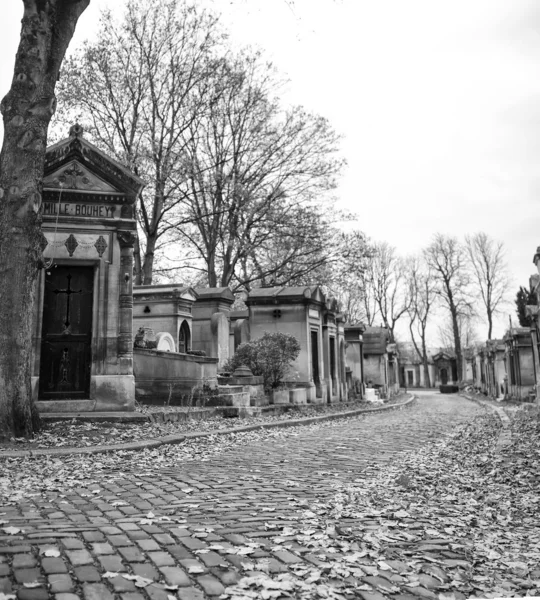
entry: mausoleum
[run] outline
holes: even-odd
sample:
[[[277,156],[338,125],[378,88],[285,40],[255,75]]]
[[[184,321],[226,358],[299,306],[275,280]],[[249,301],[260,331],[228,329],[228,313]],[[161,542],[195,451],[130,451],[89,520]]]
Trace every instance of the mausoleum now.
[[[133,250],[136,233],[134,206],[143,181],[84,138],[82,127],[75,125],[71,128],[69,137],[48,148],[46,152],[43,188],[42,227],[46,242],[43,267],[39,273],[34,316],[32,389],[40,412],[108,411],[134,410],[135,388],[133,372],[132,297]]]

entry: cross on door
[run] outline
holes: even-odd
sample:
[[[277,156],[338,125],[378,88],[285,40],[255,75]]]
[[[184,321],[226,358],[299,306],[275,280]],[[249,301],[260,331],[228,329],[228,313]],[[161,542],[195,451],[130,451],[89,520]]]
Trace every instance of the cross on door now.
[[[71,283],[72,275],[67,273],[67,277],[68,283],[66,289],[56,289],[52,292],[57,295],[64,292],[67,296],[66,309],[65,321],[64,322],[65,329],[63,333],[67,334],[71,333],[70,328],[70,299],[72,294],[82,294],[84,290],[71,290]]]

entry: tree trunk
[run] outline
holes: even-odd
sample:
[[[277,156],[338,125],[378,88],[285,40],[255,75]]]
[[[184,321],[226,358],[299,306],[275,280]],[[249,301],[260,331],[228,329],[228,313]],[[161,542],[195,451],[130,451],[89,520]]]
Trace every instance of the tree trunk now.
[[[142,267],[142,285],[151,285],[153,282],[153,269],[155,252],[155,248],[157,240],[157,236],[153,235],[147,235],[146,246],[144,257],[144,261]]]
[[[139,238],[137,235],[134,242],[134,285],[142,285],[143,281],[141,253]]]
[[[42,253],[43,235],[41,231],[41,194],[48,126],[56,107],[54,90],[63,58],[73,35],[78,18],[89,4],[89,0],[23,0],[24,6],[20,43],[15,62],[14,76],[10,90],[1,103],[4,125],[4,138],[0,158],[0,305],[2,309],[0,313],[0,440],[15,436],[31,436],[39,426],[39,416],[32,399],[31,382],[33,312],[34,308],[36,281]]]
[[[459,329],[458,317],[456,309],[452,307],[451,312],[452,322],[454,341],[454,345],[456,357],[457,366],[457,372],[458,382],[462,382],[462,356],[461,341]]]
[[[424,372],[424,376],[426,388],[430,388],[431,384],[429,372],[429,367],[427,351],[425,333],[422,336],[422,359]]]

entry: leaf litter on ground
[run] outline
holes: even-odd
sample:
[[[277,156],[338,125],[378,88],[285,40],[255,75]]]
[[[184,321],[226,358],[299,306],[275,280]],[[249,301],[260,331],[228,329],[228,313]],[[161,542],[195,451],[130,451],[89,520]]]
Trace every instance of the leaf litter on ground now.
[[[370,407],[369,403],[361,402],[351,402],[324,406],[311,407],[306,409],[292,409],[277,415],[263,415],[237,419],[209,414],[202,420],[189,418],[190,411],[184,407],[168,407],[146,406],[144,412],[148,414],[154,414],[168,408],[169,413],[177,412],[187,414],[187,419],[175,421],[155,421],[124,423],[110,422],[99,422],[91,423],[74,420],[70,421],[45,422],[42,430],[32,439],[14,438],[9,442],[0,443],[0,454],[5,451],[78,447],[90,447],[100,445],[115,445],[147,439],[153,439],[170,435],[188,433],[201,430],[206,431],[224,429],[245,425],[249,425],[317,416],[328,413],[343,412]],[[400,402],[405,398],[399,397]]]
[[[284,528],[281,534],[268,540],[269,547],[276,543],[300,544],[319,564],[299,563],[291,565],[289,574],[250,573],[251,566],[237,583],[227,588],[223,597],[232,600],[261,597],[314,599],[319,598],[358,598],[361,592],[381,594],[384,598],[402,594],[430,600],[463,600],[470,598],[524,597],[540,595],[540,528],[538,524],[540,469],[540,409],[521,409],[514,413],[511,443],[500,451],[496,451],[496,441],[502,424],[494,414],[485,415],[458,429],[447,439],[427,446],[416,452],[398,457],[391,465],[360,475],[352,485],[341,486],[333,497],[311,502],[308,510],[298,514],[298,526]]]

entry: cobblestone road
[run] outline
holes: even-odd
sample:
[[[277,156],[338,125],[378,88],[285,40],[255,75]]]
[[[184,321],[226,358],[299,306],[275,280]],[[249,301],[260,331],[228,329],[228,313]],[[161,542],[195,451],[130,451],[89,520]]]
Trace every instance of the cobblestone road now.
[[[471,419],[486,410],[460,397],[420,393],[417,403],[412,408],[298,429],[277,437],[232,448],[210,459],[189,461],[173,469],[157,469],[154,476],[141,476],[134,472],[120,478],[114,475],[88,487],[47,494],[47,498],[31,498],[15,506],[0,506],[0,554],[0,593],[13,593],[21,600],[74,600],[78,598],[90,600],[198,599],[215,597],[238,578],[238,567],[247,560],[267,558],[270,572],[286,570],[288,565],[313,559],[306,548],[294,543],[288,550],[272,551],[269,542],[247,556],[236,553],[250,540],[265,542],[279,533],[312,499],[328,497],[338,484],[353,482],[361,471],[378,468],[401,452],[406,452],[447,434],[456,425]],[[123,576],[103,577],[108,572],[129,574],[131,579]],[[362,597],[371,600],[382,597],[365,592]],[[10,527],[25,530],[14,534]]]

